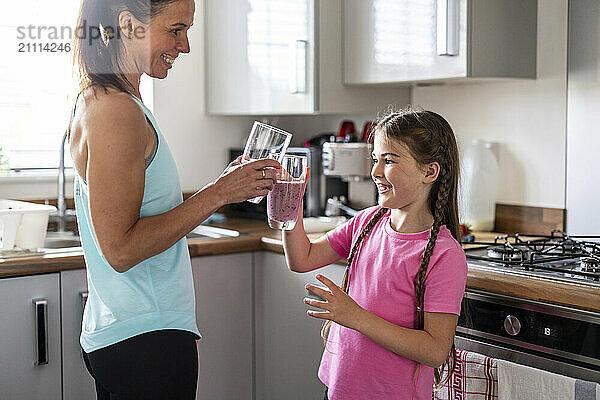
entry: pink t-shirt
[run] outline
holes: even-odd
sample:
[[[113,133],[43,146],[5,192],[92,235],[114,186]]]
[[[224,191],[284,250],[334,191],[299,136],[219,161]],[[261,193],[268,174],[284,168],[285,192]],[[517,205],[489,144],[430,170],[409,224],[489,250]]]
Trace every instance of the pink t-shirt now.
[[[357,331],[333,323],[323,355],[318,375],[320,379],[328,388],[329,400],[432,399],[433,368],[421,364],[415,385],[414,374],[417,366],[416,362],[398,355],[369,339]],[[409,328],[416,328],[416,306],[414,280],[420,265],[420,259],[429,238],[429,231],[411,234],[398,233],[390,227],[390,210],[364,239],[351,268],[349,278],[349,295],[364,309],[396,325]],[[446,227],[442,225],[431,257],[425,283],[424,311],[432,312],[459,314],[467,276],[467,267],[465,253]],[[365,225],[379,208],[372,207],[362,211],[345,224],[329,232],[326,237],[333,249],[342,257],[348,257],[352,245]]]

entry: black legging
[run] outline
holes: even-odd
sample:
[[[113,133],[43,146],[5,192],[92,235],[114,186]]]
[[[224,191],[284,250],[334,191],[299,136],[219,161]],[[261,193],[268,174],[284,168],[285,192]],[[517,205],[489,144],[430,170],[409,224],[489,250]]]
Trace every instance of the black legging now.
[[[142,334],[95,351],[88,353],[83,352],[84,361],[89,372],[95,380],[96,391],[98,400],[173,399],[190,400],[195,400],[198,372],[198,357],[196,343],[196,335],[190,332],[178,330],[161,330]]]

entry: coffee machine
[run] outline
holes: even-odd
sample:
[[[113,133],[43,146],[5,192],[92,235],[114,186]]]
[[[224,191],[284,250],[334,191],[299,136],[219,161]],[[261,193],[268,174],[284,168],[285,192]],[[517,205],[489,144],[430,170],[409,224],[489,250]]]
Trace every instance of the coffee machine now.
[[[357,142],[344,143],[336,142],[324,142],[322,146],[322,168],[325,179],[325,204],[324,214],[339,215],[337,210],[350,215],[355,213],[354,209],[362,209],[375,205],[377,201],[376,188],[371,178],[371,155],[373,148],[371,143]],[[327,182],[336,182],[337,188],[328,188]],[[339,185],[343,186],[341,190]]]

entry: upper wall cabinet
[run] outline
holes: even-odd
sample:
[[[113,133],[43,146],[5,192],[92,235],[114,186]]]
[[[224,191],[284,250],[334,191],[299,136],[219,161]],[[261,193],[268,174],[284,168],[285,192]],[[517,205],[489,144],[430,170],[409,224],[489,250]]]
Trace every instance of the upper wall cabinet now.
[[[537,0],[344,0],[344,83],[349,84],[372,84],[450,80],[466,78],[536,78],[537,16]]]
[[[403,105],[409,102],[409,90],[402,88],[344,87],[342,77],[342,0],[205,0],[206,78],[207,111],[211,114],[230,115],[343,113],[373,113],[391,103]]]

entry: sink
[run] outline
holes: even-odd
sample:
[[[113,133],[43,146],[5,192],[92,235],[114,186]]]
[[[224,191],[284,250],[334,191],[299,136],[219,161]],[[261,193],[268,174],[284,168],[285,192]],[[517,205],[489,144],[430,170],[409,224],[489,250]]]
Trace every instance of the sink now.
[[[48,232],[43,247],[45,249],[57,249],[78,247],[82,246],[79,237],[70,232],[56,233],[58,232]]]
[[[228,229],[215,227],[204,225],[199,225],[187,235],[186,234],[187,238],[198,239],[209,239],[230,238],[237,237],[241,235],[239,231]]]

